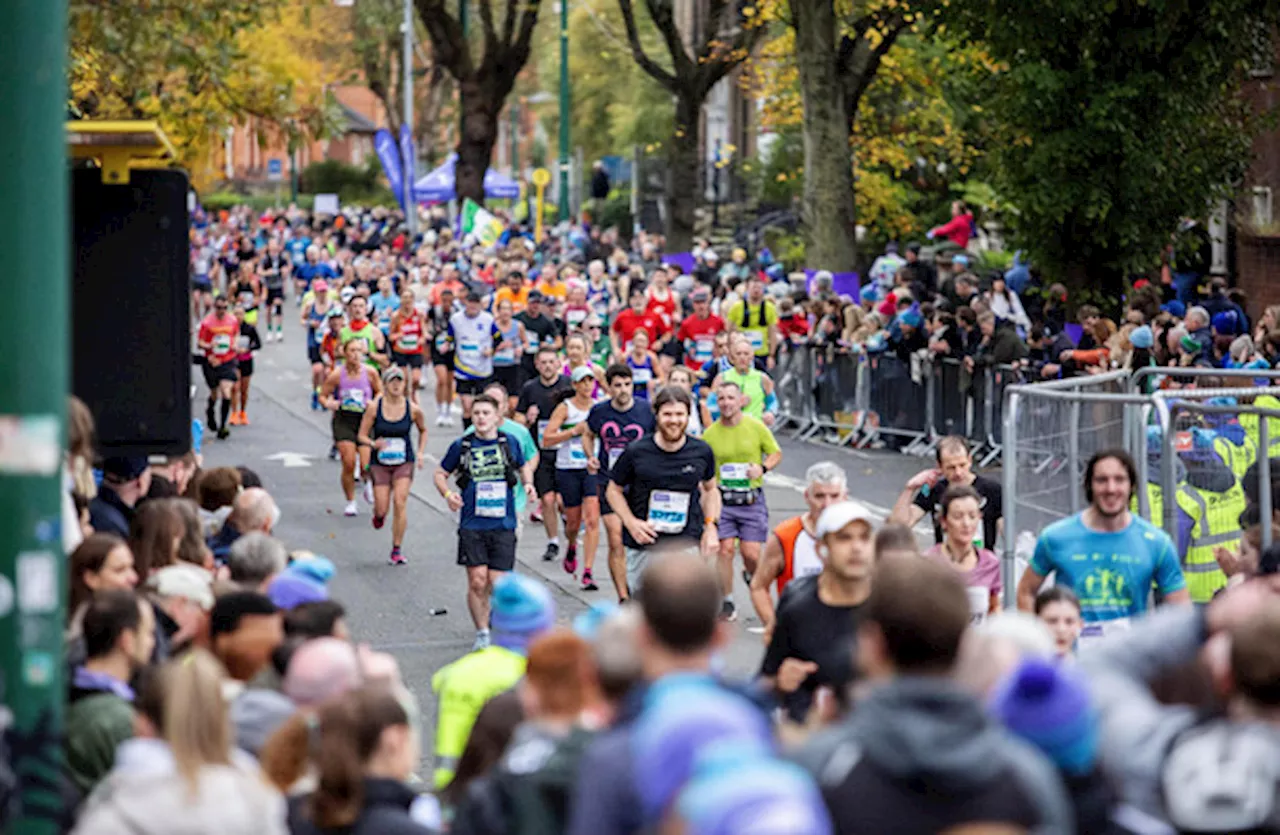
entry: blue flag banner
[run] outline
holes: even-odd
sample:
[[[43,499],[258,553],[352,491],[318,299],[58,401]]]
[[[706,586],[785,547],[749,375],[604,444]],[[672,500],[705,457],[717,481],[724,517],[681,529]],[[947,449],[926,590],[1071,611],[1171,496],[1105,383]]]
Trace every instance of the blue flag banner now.
[[[382,165],[391,190],[404,207],[404,181],[400,150],[395,139],[386,128],[377,131],[374,140],[375,150]]]
[[[397,192],[397,196],[401,198],[402,206],[408,211],[407,205],[413,204],[413,197],[411,192],[417,180],[416,167],[416,149],[411,130],[408,125],[402,124],[400,132],[400,153],[403,160],[403,185],[402,190]]]

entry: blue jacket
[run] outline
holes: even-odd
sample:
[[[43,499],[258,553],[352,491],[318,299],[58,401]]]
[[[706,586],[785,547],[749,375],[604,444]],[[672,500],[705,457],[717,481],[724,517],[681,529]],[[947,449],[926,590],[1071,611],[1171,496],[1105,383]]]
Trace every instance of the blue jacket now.
[[[111,533],[127,539],[132,519],[135,513],[134,508],[125,504],[116,491],[105,484],[99,485],[98,494],[89,504],[90,523],[96,532]]]

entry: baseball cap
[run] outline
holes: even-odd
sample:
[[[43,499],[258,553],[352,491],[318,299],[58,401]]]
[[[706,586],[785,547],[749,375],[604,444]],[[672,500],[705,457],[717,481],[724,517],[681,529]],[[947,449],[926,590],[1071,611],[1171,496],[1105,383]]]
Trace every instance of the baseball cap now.
[[[267,589],[267,595],[276,606],[283,610],[290,610],[299,605],[327,600],[329,596],[327,588],[322,584],[300,573],[286,571],[279,574],[272,580]]]
[[[539,290],[534,290],[529,293],[528,298],[528,302],[540,302],[544,300],[544,296]]]
[[[840,530],[855,521],[863,521],[869,526],[874,528],[874,518],[869,508],[860,501],[852,500],[847,500],[829,506],[824,510],[819,519],[815,535],[820,538],[826,535]]]
[[[323,279],[317,279],[313,284],[313,290],[317,292],[324,292],[328,290],[328,283]]]
[[[330,319],[338,318],[339,319],[343,318],[345,314],[340,308],[334,308],[329,312],[328,317]]]
[[[341,300],[343,304],[350,302],[352,298],[356,295],[355,289],[349,286],[342,288],[339,294]]]
[[[695,289],[691,295],[691,299],[696,302],[707,301],[710,299],[710,291],[704,287]]]
[[[147,581],[145,586],[161,597],[172,597],[185,599],[195,604],[205,611],[212,609],[214,602],[214,595],[212,589],[212,577],[208,571],[189,563],[178,563],[164,567],[153,573]]]
[[[575,383],[583,379],[590,378],[594,376],[591,368],[585,365],[573,369],[571,376],[571,381]]]
[[[121,482],[128,482],[140,477],[148,469],[148,460],[146,456],[114,456],[104,459],[102,470],[105,476],[109,476],[114,480]]]
[[[711,262],[718,261],[718,253],[713,249],[708,249],[703,252],[703,260]]]
[[[401,367],[393,365],[388,368],[383,374],[383,381],[388,382],[393,379],[397,378],[403,381],[405,378],[405,372]]]

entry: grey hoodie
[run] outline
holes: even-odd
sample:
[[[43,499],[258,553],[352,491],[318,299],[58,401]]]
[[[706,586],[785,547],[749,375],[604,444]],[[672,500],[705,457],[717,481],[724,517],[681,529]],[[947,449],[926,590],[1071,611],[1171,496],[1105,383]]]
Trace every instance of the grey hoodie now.
[[[946,679],[923,678],[898,678],[879,686],[858,703],[847,722],[813,739],[800,754],[799,761],[817,777],[825,794],[846,783],[859,763],[866,760],[905,792],[917,792],[922,807],[935,800],[969,797],[988,792],[1001,783],[1000,791],[1018,788],[1029,805],[1036,810],[1041,823],[1032,831],[1040,835],[1074,835],[1074,824],[1069,799],[1053,767],[1034,750],[1012,736],[985,714],[978,700]],[[884,796],[850,799],[850,805],[884,803]],[[1007,785],[1012,774],[1017,786]]]
[[[206,766],[200,771],[197,792],[193,795],[179,773],[170,748],[163,740],[134,738],[118,746],[115,767],[89,797],[72,835],[287,835],[285,799],[265,782],[255,762],[241,751],[233,751],[231,766]]]

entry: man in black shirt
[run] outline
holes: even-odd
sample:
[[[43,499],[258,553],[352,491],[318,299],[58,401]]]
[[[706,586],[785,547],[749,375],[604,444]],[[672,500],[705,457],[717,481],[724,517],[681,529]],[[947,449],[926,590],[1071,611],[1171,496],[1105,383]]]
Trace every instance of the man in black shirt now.
[[[717,487],[715,457],[708,443],[688,436],[686,432],[693,404],[691,395],[681,388],[669,387],[661,389],[653,403],[658,432],[631,443],[612,467],[607,494],[608,502],[622,522],[628,592],[637,594],[651,549],[656,547],[689,550],[701,547],[702,556],[713,557],[719,549],[718,524],[721,502]]]
[[[563,334],[560,322],[548,315],[544,307],[544,296],[539,290],[533,290],[529,293],[526,309],[513,318],[524,324],[528,339],[527,347],[522,359],[522,366],[525,376],[530,378],[537,374],[536,359],[538,348],[550,347],[558,351],[562,348]],[[544,417],[549,416],[549,411]]]
[[[875,555],[872,518],[868,509],[860,502],[849,500],[831,505],[823,511],[817,523],[817,552],[824,564],[820,574],[790,582],[778,603],[775,626],[760,672],[764,684],[774,690],[793,721],[804,722],[820,691],[840,704],[846,703],[847,689],[854,679],[854,639],[862,607],[871,592],[871,578]]]
[[[554,348],[548,346],[537,349],[536,358],[537,376],[525,383],[520,392],[514,419],[530,430],[540,450],[539,463],[534,475],[534,484],[541,504],[543,524],[549,543],[543,555],[544,562],[554,560],[559,552],[557,499],[555,474],[556,449],[543,447],[542,437],[551,414],[563,393],[573,394],[572,385],[562,371],[561,362]]]
[[[940,498],[949,485],[971,485],[979,495],[983,521],[983,538],[978,547],[995,550],[997,538],[1002,530],[1002,486],[1000,481],[972,473],[973,460],[966,440],[959,436],[947,436],[940,441],[936,451],[937,467],[922,471],[908,481],[898,498],[888,521],[912,527],[928,513],[933,519],[936,542],[941,543],[943,538],[938,516]]]

